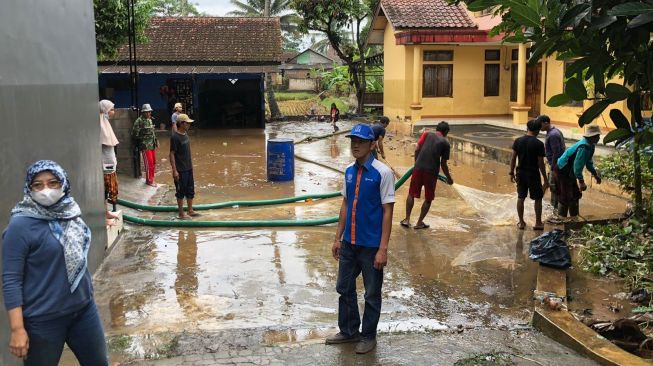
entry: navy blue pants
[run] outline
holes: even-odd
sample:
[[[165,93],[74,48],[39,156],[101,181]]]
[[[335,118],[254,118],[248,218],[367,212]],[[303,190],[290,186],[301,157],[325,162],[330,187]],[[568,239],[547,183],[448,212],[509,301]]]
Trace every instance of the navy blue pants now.
[[[194,183],[193,170],[191,170],[179,172],[179,179],[173,183],[175,183],[176,192],[175,197],[178,199],[182,199],[184,198],[189,199],[193,199],[195,195],[194,187]]]
[[[65,342],[72,350],[81,366],[108,366],[108,361],[105,337],[95,303],[91,301],[86,307],[74,313],[53,319],[41,321],[36,321],[25,318],[24,323],[29,339],[29,346],[27,358],[24,362],[24,366],[58,366]]]
[[[339,304],[338,323],[341,333],[346,336],[353,336],[359,333],[359,328],[361,324],[357,302],[356,279],[362,272],[365,291],[365,305],[362,323],[362,330],[361,335],[366,338],[375,338],[380,315],[382,301],[381,292],[383,280],[383,270],[374,269],[374,261],[378,248],[355,246],[343,240],[339,256],[339,268],[336,289],[339,294]]]

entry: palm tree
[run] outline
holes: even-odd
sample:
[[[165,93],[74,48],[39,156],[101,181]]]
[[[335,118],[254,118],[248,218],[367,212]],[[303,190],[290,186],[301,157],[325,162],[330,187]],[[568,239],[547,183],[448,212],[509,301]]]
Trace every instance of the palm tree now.
[[[282,31],[292,33],[297,32],[298,25],[301,19],[296,13],[290,11],[290,0],[231,0],[231,2],[237,9],[226,14],[232,16],[258,17],[265,16],[266,7],[266,3],[269,4],[269,16],[278,16],[280,19]]]

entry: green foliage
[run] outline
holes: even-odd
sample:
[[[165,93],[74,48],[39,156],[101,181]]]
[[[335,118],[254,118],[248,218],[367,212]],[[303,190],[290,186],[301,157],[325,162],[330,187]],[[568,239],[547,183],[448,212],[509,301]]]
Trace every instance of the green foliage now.
[[[316,31],[324,34],[335,52],[347,65],[352,85],[355,89],[359,100],[366,86],[364,81],[360,79],[358,66],[355,61],[365,54],[366,47],[365,42],[366,36],[369,29],[372,12],[379,0],[291,0],[291,5],[303,19],[298,28],[303,32]]]
[[[635,190],[635,180],[633,154],[627,151],[618,151],[613,154],[603,157],[597,165],[603,177],[616,182],[623,191],[632,194]],[[642,186],[645,192],[648,191],[648,205],[650,208],[651,202],[651,191],[653,191],[653,169],[646,164],[642,164]],[[650,151],[640,147],[640,154],[644,160],[650,159],[653,154]]]
[[[320,104],[330,111],[331,105],[333,103],[335,103],[338,109],[340,110],[341,114],[343,114],[347,112],[349,108],[348,107],[347,103],[339,98],[335,97],[327,97],[320,102]]]
[[[320,79],[320,86],[322,90],[330,91],[332,94],[341,95],[348,95],[350,90],[350,80],[348,68],[347,66],[335,66],[332,70],[324,71],[318,71],[317,75]]]
[[[96,50],[98,61],[109,60],[115,57],[119,47],[128,42],[128,9],[126,0],[93,0],[94,9],[96,40]],[[200,15],[194,4],[183,0],[135,0],[134,4],[136,39],[137,43],[143,43],[147,41],[144,33],[152,16],[158,15],[173,16]]]
[[[280,102],[282,101],[293,100],[305,100],[314,98],[317,96],[315,93],[307,92],[275,92],[275,99]]]
[[[651,292],[653,292],[653,254],[653,229],[648,224],[631,219],[622,224],[602,225],[587,225],[570,237],[569,242],[580,246],[580,265],[584,270],[604,276],[613,275],[626,279],[628,285],[631,289],[644,288]]]
[[[188,1],[180,0],[156,0],[154,6],[154,14],[162,16],[199,16],[204,14],[200,13],[196,7],[199,3],[192,3]]]
[[[595,103],[581,115],[578,122],[581,127],[593,121],[612,103],[626,99],[632,117],[630,123],[637,144],[641,143],[650,146],[641,135],[643,130],[642,105],[642,92],[650,92],[653,82],[653,43],[651,35],[653,31],[653,0],[599,0],[587,1],[567,0],[448,0],[452,2],[465,2],[473,11],[490,10],[503,21],[492,30],[492,34],[503,34],[505,41],[531,44],[530,64],[535,64],[543,57],[556,53],[559,60],[575,60],[567,69],[565,76],[569,78],[563,94],[554,96],[547,104],[551,106],[561,106],[566,101],[584,99],[591,95]],[[636,212],[641,213],[642,199],[641,186],[636,182]],[[591,80],[593,89],[587,95],[581,88],[583,81]],[[606,82],[619,76],[624,80],[623,85]],[[618,115],[619,120],[614,123],[618,126],[624,123]],[[638,182],[638,163],[635,169]],[[653,165],[653,160],[648,160],[649,164]]]

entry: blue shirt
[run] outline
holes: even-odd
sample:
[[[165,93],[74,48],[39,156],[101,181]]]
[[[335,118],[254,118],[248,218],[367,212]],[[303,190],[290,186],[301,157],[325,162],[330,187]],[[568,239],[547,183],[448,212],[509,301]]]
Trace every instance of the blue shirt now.
[[[567,149],[557,161],[558,167],[561,170],[566,167],[569,162],[569,159],[576,153],[573,163],[573,175],[579,180],[584,180],[583,175],[583,168],[587,168],[593,175],[597,175],[597,173],[592,160],[595,150],[595,145],[590,143],[584,136],[582,139]]]
[[[7,310],[22,306],[23,316],[27,318],[46,320],[66,315],[79,310],[86,306],[92,300],[93,292],[91,278],[87,269],[74,293],[70,293],[70,286],[68,282],[63,247],[59,241],[53,236],[47,221],[33,218],[13,216],[3,235],[2,252],[2,284],[5,306]]]
[[[545,146],[546,156],[549,166],[556,167],[557,161],[564,152],[566,148],[564,138],[561,131],[553,126],[546,134],[545,142]]]
[[[395,202],[394,184],[395,182],[393,173],[388,167],[376,159],[370,154],[369,158],[361,167],[355,162],[349,165],[345,171],[345,182],[342,193],[347,202],[347,211],[344,235],[343,240],[352,244],[367,247],[379,247],[382,233],[383,211],[382,205]]]
[[[371,126],[372,130],[374,134],[374,139],[375,141],[379,139],[379,137],[385,137],[386,133],[386,129],[385,128],[382,124],[378,123],[373,123]]]

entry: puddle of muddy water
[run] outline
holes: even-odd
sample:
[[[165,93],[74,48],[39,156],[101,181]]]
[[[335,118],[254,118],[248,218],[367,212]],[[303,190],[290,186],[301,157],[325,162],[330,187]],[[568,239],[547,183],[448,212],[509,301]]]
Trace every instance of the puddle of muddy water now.
[[[310,331],[270,333],[264,342],[290,342],[323,338],[322,329],[331,329],[337,323],[336,262],[331,256],[330,248],[335,230],[334,225],[318,227],[184,230],[130,226],[95,277],[96,298],[107,331],[110,336],[164,334],[184,331],[257,328],[314,329]],[[519,325],[529,321],[537,266],[527,259],[528,243],[541,232],[515,230],[514,224],[503,226],[492,225],[450,185],[438,184],[435,200],[425,221],[431,225],[430,229],[417,231],[400,227],[397,223],[404,217],[407,183],[397,192],[389,254],[389,264],[385,271],[381,327],[386,331],[436,330],[441,327]],[[265,134],[248,132],[196,131],[191,137],[199,204],[240,199],[261,199],[340,190],[343,177],[338,173],[312,164],[296,161],[296,181],[286,184],[267,183],[265,176]],[[515,194],[505,165],[454,151],[450,165],[456,183],[493,195]],[[318,218],[337,215],[340,198],[267,207],[223,209],[203,213],[203,220]],[[348,139],[339,136],[296,146],[296,153],[342,170],[351,161]],[[414,138],[389,134],[385,142],[389,163],[402,174],[411,166]],[[589,192],[582,200],[581,211],[589,216],[618,212],[626,205],[620,200]],[[301,137],[329,132],[325,124],[287,124],[270,125],[267,137]],[[169,172],[161,170],[157,176],[158,183],[173,184]],[[171,190],[161,198],[166,205],[175,201]],[[412,219],[416,220],[421,200],[417,200]],[[495,210],[514,211],[511,203]],[[532,212],[526,211],[526,219],[532,221]],[[154,216],[167,218],[166,213]]]

